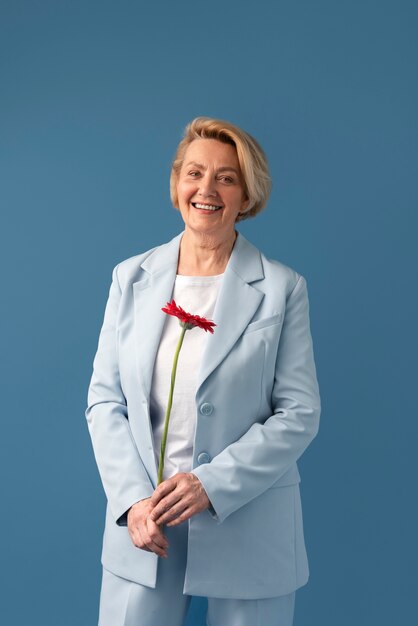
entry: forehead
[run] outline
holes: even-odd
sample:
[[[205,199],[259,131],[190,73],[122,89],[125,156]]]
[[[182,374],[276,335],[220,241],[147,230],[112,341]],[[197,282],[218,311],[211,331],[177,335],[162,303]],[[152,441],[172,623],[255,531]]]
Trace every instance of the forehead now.
[[[189,145],[186,150],[183,162],[184,167],[190,162],[198,163],[206,167],[210,166],[219,167],[223,167],[230,166],[235,169],[239,169],[239,163],[235,146],[220,141],[215,139],[206,139],[202,138],[193,140]]]

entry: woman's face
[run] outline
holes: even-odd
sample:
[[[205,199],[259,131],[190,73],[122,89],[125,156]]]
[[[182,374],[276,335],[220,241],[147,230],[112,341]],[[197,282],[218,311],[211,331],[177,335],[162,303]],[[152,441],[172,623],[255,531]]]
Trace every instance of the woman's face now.
[[[177,186],[179,208],[186,227],[199,233],[222,238],[232,234],[238,213],[244,210],[248,204],[245,194],[236,150],[234,146],[212,139],[196,139],[188,146],[179,175]]]

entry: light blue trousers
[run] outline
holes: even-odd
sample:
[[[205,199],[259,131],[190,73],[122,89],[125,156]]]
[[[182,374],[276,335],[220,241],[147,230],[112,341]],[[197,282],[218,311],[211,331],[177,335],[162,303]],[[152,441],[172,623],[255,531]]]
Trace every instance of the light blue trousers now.
[[[99,626],[184,626],[191,597],[183,594],[184,577],[186,566],[188,524],[184,523],[177,527],[164,529],[170,545],[167,559],[159,559],[156,588],[149,588],[117,576],[103,568],[99,615]],[[257,600],[244,600],[208,598],[207,626],[292,626],[294,612],[295,592],[284,596]]]

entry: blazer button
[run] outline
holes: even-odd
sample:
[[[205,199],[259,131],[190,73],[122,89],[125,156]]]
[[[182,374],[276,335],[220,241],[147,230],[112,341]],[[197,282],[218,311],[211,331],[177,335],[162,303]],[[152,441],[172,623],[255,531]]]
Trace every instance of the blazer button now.
[[[211,403],[205,402],[200,406],[200,410],[201,414],[206,416],[211,415],[214,409],[213,405]]]
[[[197,460],[200,466],[202,464],[209,463],[211,460],[211,458],[209,454],[205,452],[202,452],[198,455]]]

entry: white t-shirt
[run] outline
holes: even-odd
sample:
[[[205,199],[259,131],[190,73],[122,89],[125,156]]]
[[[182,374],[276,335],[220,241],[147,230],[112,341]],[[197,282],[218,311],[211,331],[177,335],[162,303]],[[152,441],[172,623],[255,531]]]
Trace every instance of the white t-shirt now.
[[[179,357],[166,446],[163,478],[166,479],[178,472],[189,472],[192,468],[192,460],[196,420],[195,396],[200,365],[207,341],[211,340],[213,334],[196,327],[186,331]],[[160,450],[168,399],[173,361],[175,352],[182,329],[176,317],[167,314],[155,362],[150,397],[150,408],[157,467],[159,462]],[[172,296],[178,306],[182,307],[186,312],[199,315],[211,320],[223,274],[213,276],[191,276],[177,275]]]

